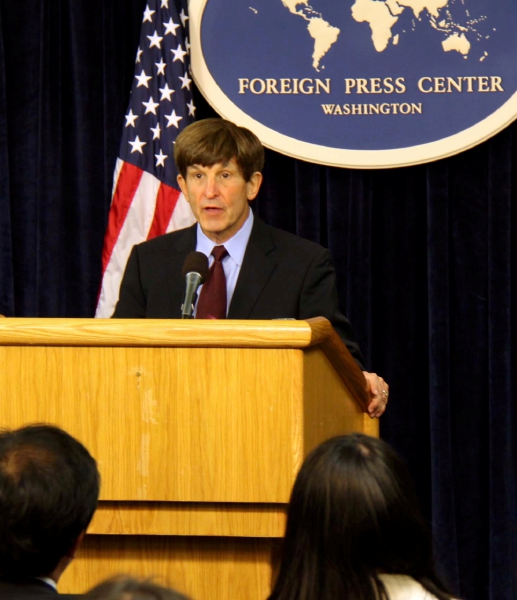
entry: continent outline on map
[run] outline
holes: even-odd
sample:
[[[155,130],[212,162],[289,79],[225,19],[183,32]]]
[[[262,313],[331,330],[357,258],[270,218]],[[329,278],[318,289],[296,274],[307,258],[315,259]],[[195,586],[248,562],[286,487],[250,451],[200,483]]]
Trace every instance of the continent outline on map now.
[[[320,62],[338,38],[340,33],[340,29],[332,25],[324,19],[322,13],[313,9],[308,0],[281,0],[282,4],[293,14],[299,16],[308,22],[307,29],[314,42],[314,48],[312,56],[313,61],[312,65],[316,71],[320,71]]]
[[[466,22],[461,23],[453,19],[450,8],[457,0],[355,0],[351,8],[352,17],[359,23],[368,22],[370,26],[374,48],[379,52],[383,52],[388,46],[390,41],[396,46],[399,41],[399,34],[393,35],[392,30],[399,20],[406,8],[412,9],[413,15],[418,21],[422,21],[424,10],[428,15],[428,23],[435,30],[446,35],[441,44],[444,52],[456,51],[466,59],[470,52],[472,45],[466,34],[471,33],[477,41],[487,37],[479,33],[474,25],[486,20],[486,16],[482,15],[476,19],[470,19],[469,10],[465,8]],[[483,62],[489,54],[485,51],[479,60]],[[411,28],[415,28],[414,21]]]
[[[477,42],[486,37],[477,31],[476,25],[487,18],[483,15],[474,20],[470,18],[469,11],[465,8],[466,21],[462,23],[454,19],[450,10],[457,0],[354,0],[351,6],[351,16],[358,23],[368,23],[371,31],[371,39],[376,52],[384,52],[390,43],[397,45],[400,39],[400,33],[393,34],[393,29],[399,22],[401,15],[407,10],[411,10],[413,17],[412,30],[416,28],[416,21],[421,22],[426,13],[428,23],[433,29],[445,36],[441,43],[442,51],[447,52],[456,51],[466,60],[469,56],[472,46],[467,34],[472,35]],[[309,0],[281,0],[282,4],[293,14],[307,21],[307,30],[314,42],[314,49],[312,55],[312,67],[319,72],[324,66],[321,62],[330,49],[338,40],[341,30],[324,18],[322,13],[314,9]],[[485,50],[479,60],[483,61],[489,56]],[[466,0],[460,0],[463,6]]]

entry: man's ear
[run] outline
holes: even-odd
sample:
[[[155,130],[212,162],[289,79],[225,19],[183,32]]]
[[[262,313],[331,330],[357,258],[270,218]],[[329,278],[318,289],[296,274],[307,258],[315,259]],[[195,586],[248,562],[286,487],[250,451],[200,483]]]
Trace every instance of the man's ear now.
[[[187,200],[188,201],[187,189],[186,182],[184,178],[181,174],[178,174],[177,178],[177,182],[183,194]]]
[[[254,200],[258,193],[263,179],[262,173],[258,172],[254,172],[250,178],[246,185],[247,187],[247,197],[248,201]]]

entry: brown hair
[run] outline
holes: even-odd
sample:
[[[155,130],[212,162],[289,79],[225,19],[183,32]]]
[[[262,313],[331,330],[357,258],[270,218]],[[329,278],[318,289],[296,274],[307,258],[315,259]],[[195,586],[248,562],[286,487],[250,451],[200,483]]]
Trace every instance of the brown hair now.
[[[264,149],[258,137],[247,129],[236,125],[227,120],[216,118],[209,118],[192,123],[178,135],[174,148],[174,158],[179,172],[185,179],[188,167],[196,164],[209,167],[217,163],[227,164],[234,157],[246,183],[250,180],[253,173],[262,171],[264,164]]]

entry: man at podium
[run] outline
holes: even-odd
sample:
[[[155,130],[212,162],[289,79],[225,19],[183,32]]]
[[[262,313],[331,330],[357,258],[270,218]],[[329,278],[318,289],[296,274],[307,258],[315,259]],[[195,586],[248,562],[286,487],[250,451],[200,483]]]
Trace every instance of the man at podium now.
[[[363,369],[363,358],[349,321],[339,310],[334,269],[329,251],[315,243],[267,225],[251,211],[250,204],[256,197],[261,186],[264,161],[264,149],[258,138],[249,130],[222,119],[213,118],[195,122],[184,129],[176,140],[174,155],[179,174],[178,183],[198,222],[194,226],[167,234],[134,246],[129,258],[121,285],[119,299],[113,316],[120,318],[180,318],[185,302],[185,270],[189,272],[189,262],[195,250],[208,258],[205,283],[200,286],[198,296],[192,305],[195,318],[266,319],[306,319],[322,315],[329,320],[359,365]],[[378,417],[384,412],[388,397],[388,385],[380,376],[364,371],[371,402],[367,410],[372,417]],[[192,269],[203,270],[196,262],[195,254]]]

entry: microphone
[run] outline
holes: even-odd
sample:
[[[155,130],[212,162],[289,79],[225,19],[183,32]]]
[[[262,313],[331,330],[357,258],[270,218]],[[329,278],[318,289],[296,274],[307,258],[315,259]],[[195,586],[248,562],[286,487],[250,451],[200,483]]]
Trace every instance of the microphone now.
[[[184,301],[181,307],[181,319],[192,318],[192,315],[198,287],[205,281],[209,273],[208,258],[203,252],[193,251],[188,254],[185,259],[182,270],[182,274],[186,281],[186,287]]]

